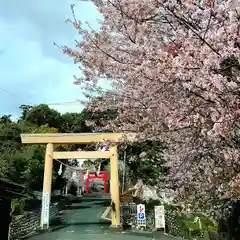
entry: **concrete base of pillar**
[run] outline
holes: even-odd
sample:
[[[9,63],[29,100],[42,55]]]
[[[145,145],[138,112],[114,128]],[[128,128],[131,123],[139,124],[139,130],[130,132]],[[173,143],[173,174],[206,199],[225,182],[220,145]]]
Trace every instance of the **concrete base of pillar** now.
[[[121,229],[121,225],[115,225],[111,224],[110,227],[112,229]]]

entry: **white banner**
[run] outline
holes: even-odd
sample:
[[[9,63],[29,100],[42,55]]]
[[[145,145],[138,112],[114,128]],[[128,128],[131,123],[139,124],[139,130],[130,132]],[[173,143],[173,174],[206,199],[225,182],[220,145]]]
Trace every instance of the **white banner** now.
[[[155,206],[155,228],[158,229],[165,229],[165,213],[164,206]]]
[[[42,223],[47,225],[48,227],[49,223],[49,216],[50,200],[49,193],[46,192],[42,194]]]

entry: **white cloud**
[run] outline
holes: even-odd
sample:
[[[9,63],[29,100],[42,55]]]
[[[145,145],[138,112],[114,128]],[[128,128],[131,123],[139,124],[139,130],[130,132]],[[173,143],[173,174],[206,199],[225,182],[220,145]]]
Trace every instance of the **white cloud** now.
[[[66,18],[71,17],[70,4],[74,2],[70,0],[61,1],[53,0],[32,1],[30,0],[21,1],[17,0],[0,0],[0,93],[0,115],[7,114],[11,114],[15,117],[19,112],[18,107],[22,104],[34,104],[58,102],[67,102],[82,98],[80,88],[72,84],[72,76],[77,73],[78,77],[81,74],[71,60],[64,56],[61,52],[53,43],[72,45],[77,37],[76,32],[72,27],[64,22]],[[98,26],[96,20],[99,16],[94,6],[87,3],[80,5],[76,1],[78,7],[77,14],[82,21],[89,21],[94,27]],[[69,111],[81,112],[81,107],[78,103],[74,105],[53,106],[58,110],[62,112]],[[10,93],[4,92],[2,89],[8,90]]]

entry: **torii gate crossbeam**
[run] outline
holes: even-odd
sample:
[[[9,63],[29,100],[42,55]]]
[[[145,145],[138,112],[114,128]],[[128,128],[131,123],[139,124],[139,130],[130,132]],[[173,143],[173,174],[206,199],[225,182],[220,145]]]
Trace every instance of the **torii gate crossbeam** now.
[[[121,142],[123,138],[127,139],[129,141],[135,141],[135,134],[111,133],[55,133],[53,134],[21,134],[22,143],[27,144],[47,144],[45,156],[44,175],[43,188],[42,203],[41,224],[41,228],[45,229],[49,228],[49,210],[51,194],[52,181],[52,177],[53,159],[60,159],[99,158],[110,158],[110,189],[112,201],[114,205],[114,209],[112,211],[112,227],[120,227],[120,202],[119,193],[118,170],[118,158],[117,147],[116,143]],[[54,144],[65,144],[69,143],[74,144],[86,144],[103,142],[106,141],[110,141],[115,143],[110,145],[109,151],[103,151],[71,152],[60,152],[54,151]]]

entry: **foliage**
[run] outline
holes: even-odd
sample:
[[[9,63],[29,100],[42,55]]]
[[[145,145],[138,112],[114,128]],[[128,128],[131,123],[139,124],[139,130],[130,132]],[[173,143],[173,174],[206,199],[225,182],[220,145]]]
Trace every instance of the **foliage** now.
[[[5,159],[3,155],[0,155],[0,178],[5,178],[7,177],[8,169],[8,163],[6,159]]]
[[[28,188],[38,190],[40,190],[42,186],[43,178],[43,174],[44,152],[44,146],[33,145],[25,148],[24,149],[15,151],[10,154],[5,152],[5,158],[8,164],[8,171],[7,175],[9,179],[10,179],[14,182],[22,184],[26,184]]]
[[[150,185],[154,186],[162,181],[166,175],[169,168],[165,166],[165,162],[162,156],[163,151],[165,147],[163,143],[159,141],[143,141],[141,142],[133,143],[129,143],[121,148],[120,149],[119,158],[124,161],[124,154],[126,154],[126,166],[129,170],[128,173],[128,177],[134,182],[140,179],[143,180],[144,184]]]
[[[21,145],[21,141],[20,136],[21,131],[17,124],[17,123],[10,121],[8,118],[7,122],[4,115],[0,120],[0,134],[1,132],[0,139],[0,151],[2,151],[5,149],[13,150],[14,149],[19,149]]]
[[[48,124],[43,124],[45,125],[42,125],[33,130],[32,133],[56,133],[58,132],[57,128],[51,127],[50,128]]]
[[[24,209],[25,201],[24,199],[13,199],[11,202],[11,211],[13,215],[20,215],[24,213]]]
[[[38,126],[41,126],[47,124],[51,127],[54,127],[59,128],[61,124],[61,117],[60,113],[53,109],[51,109],[47,106],[49,105],[41,104],[36,106],[28,108],[25,113],[23,110],[23,114],[25,115],[23,120],[25,120],[34,124]]]
[[[91,128],[87,127],[85,121],[87,118],[86,113],[85,115],[84,111],[81,113],[65,113],[61,115],[62,122],[61,126],[59,128],[59,132],[74,133],[87,132],[91,132]]]
[[[96,161],[93,161],[89,159],[87,161],[86,159],[83,163],[83,168],[96,168],[97,170],[97,166],[100,164]]]

